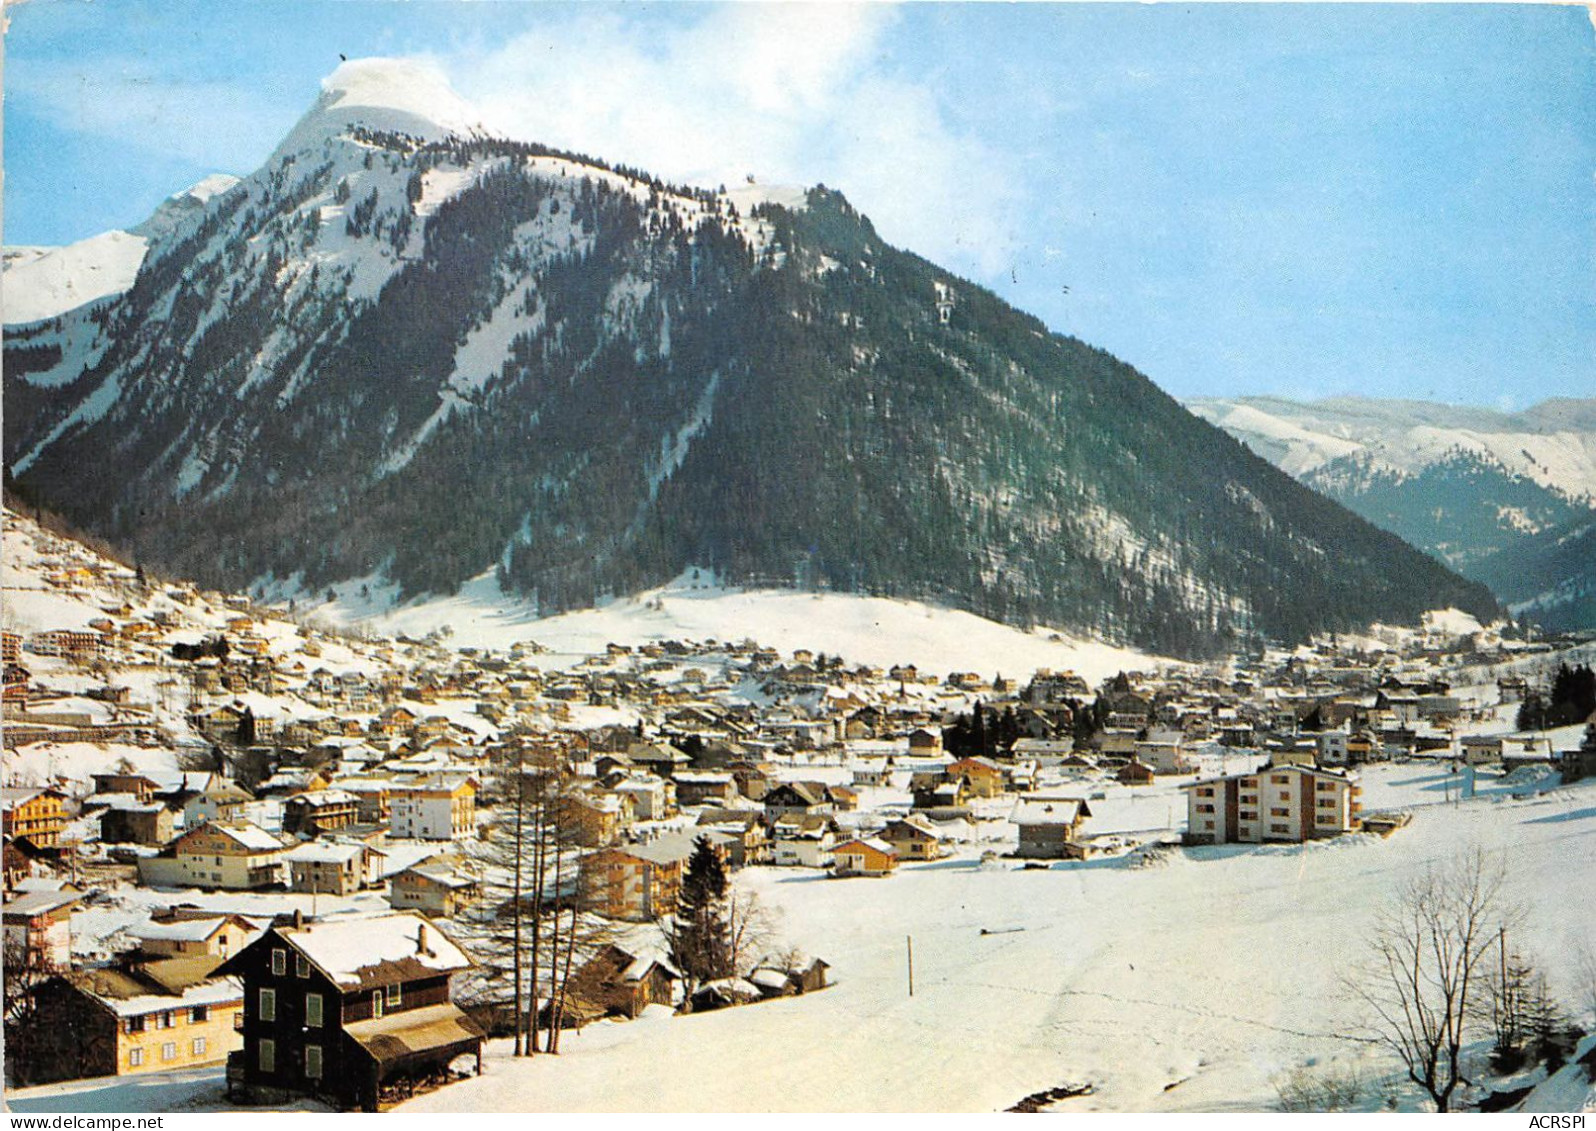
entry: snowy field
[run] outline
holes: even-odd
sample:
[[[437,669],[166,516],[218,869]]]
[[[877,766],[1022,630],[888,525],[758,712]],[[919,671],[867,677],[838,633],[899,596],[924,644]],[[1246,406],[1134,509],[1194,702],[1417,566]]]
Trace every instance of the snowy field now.
[[[1064,1110],[1145,1111],[1269,1110],[1278,1101],[1272,1081],[1301,1065],[1358,1065],[1370,1079],[1389,1077],[1396,1066],[1366,1039],[1358,1008],[1341,984],[1381,901],[1422,868],[1477,846],[1502,855],[1514,891],[1531,913],[1518,945],[1551,957],[1596,934],[1588,881],[1596,862],[1596,784],[1515,795],[1485,788],[1472,800],[1447,805],[1443,772],[1411,764],[1371,770],[1371,790],[1415,813],[1413,824],[1386,840],[1364,834],[1306,846],[1177,849],[1141,867],[1124,857],[1027,870],[1006,859],[981,864],[977,848],[945,862],[905,866],[888,880],[837,880],[773,867],[745,871],[737,881],[780,910],[785,940],[831,961],[837,985],[821,994],[704,1015],[598,1025],[564,1041],[560,1057],[517,1062],[493,1055],[483,1077],[413,1101],[406,1110],[1001,1110],[1029,1094],[1072,1081],[1091,1081],[1096,1094],[1064,1102]],[[1132,825],[1130,808],[1163,816],[1159,786],[1132,801],[1105,796],[1106,824]],[[658,1064],[714,1063],[714,1084],[698,1073],[662,1073]],[[916,994],[907,993],[906,942],[913,937]],[[1394,1087],[1400,1107],[1418,1106],[1411,1090]],[[1372,1088],[1368,1106],[1381,1106],[1385,1092]]]
[[[1474,797],[1463,800],[1446,766],[1414,763],[1369,768],[1363,778],[1370,807],[1403,807],[1415,815],[1412,824],[1387,839],[1362,834],[1306,846],[1179,848],[1028,869],[1010,859],[981,857],[993,844],[975,842],[947,861],[905,866],[887,880],[833,880],[803,869],[755,868],[738,873],[737,882],[778,912],[781,939],[829,961],[836,985],[822,993],[697,1016],[652,1015],[634,1023],[602,1023],[563,1037],[561,1056],[514,1061],[505,1042],[491,1043],[484,1075],[411,1101],[409,1111],[544,1110],[549,1111],[740,1110],[993,1111],[1064,1082],[1091,1082],[1095,1094],[1062,1102],[1062,1111],[1256,1111],[1275,1107],[1274,1081],[1302,1065],[1360,1069],[1369,1084],[1366,1106],[1420,1107],[1414,1091],[1393,1081],[1394,1063],[1366,1038],[1359,1009],[1342,986],[1380,903],[1423,867],[1477,847],[1500,856],[1529,919],[1514,943],[1542,959],[1555,980],[1569,967],[1555,958],[1596,933],[1588,881],[1596,862],[1596,782],[1566,787],[1479,775]],[[14,1092],[7,1099],[16,1111],[59,1110],[69,1088],[71,1110],[225,1109],[218,1077],[197,1072],[165,1081],[81,1083]],[[1182,817],[1177,778],[1144,789],[1080,783],[1100,794],[1088,832],[1148,834]],[[908,995],[905,940],[913,936],[916,993]],[[661,1071],[663,1065],[714,1064],[713,1073]],[[1012,841],[1012,831],[994,821],[981,832]]]
[[[750,638],[786,653],[798,648],[842,656],[849,662],[883,666],[912,662],[932,672],[970,671],[1025,676],[1040,668],[1076,672],[1094,684],[1120,671],[1149,670],[1175,662],[1042,629],[1029,632],[966,613],[906,600],[784,590],[746,590],[695,582],[690,570],[670,584],[591,609],[539,619],[529,603],[502,592],[491,572],[466,584],[452,597],[426,598],[392,610],[383,599],[390,594],[371,584],[362,600],[359,582],[334,587],[339,600],[314,610],[311,618],[341,628],[363,627],[381,635],[418,637],[447,629],[450,645],[502,649],[532,639],[555,654],[537,659],[544,668],[604,652],[607,642],[638,644],[664,640],[737,642]]]

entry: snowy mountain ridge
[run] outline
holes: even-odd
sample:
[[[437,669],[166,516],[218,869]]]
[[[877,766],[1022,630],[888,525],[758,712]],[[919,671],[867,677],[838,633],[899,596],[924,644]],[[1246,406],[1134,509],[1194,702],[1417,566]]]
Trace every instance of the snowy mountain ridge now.
[[[215,174],[166,199],[149,218],[129,231],[113,230],[61,247],[5,247],[3,275],[0,279],[0,316],[8,327],[53,319],[120,294],[132,286],[151,243],[165,238],[202,210],[213,198],[230,190],[239,180],[224,174]]]
[[[1274,397],[1192,400],[1187,406],[1296,478],[1486,585],[1517,614],[1551,629],[1596,628],[1596,559],[1591,553],[1596,516],[1596,399],[1557,398],[1511,413],[1476,407],[1350,397],[1300,403]]]
[[[59,316],[69,311],[120,294],[131,286],[146,252],[148,240],[131,232],[111,231],[61,247],[7,247],[4,251],[4,272],[0,287],[3,292],[3,317],[6,325],[30,323]]]
[[[1219,426],[1292,475],[1310,482],[1313,474],[1333,474],[1336,464],[1360,456],[1367,467],[1412,477],[1453,453],[1467,452],[1558,493],[1572,501],[1596,502],[1596,400],[1552,399],[1516,413],[1428,402],[1341,397],[1301,403],[1278,397],[1192,398],[1185,403],[1193,413]]]

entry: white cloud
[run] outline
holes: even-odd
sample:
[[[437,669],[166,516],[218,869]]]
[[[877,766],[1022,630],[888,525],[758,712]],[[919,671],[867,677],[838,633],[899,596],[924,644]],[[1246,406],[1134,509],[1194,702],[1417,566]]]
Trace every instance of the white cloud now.
[[[631,21],[611,10],[576,9],[500,46],[450,62],[456,86],[475,101],[490,126],[511,136],[540,141],[641,168],[669,179],[704,185],[732,184],[752,173],[764,182],[807,185],[822,182],[841,190],[875,222],[884,237],[958,269],[989,276],[1005,269],[1019,212],[1016,177],[1006,155],[950,128],[934,87],[893,67],[886,30],[900,17],[889,5],[736,4],[708,9],[685,9],[686,21]]]

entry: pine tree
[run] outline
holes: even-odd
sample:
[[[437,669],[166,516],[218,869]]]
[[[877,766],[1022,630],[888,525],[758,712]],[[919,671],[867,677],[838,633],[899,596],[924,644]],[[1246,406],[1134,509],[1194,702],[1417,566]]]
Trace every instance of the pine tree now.
[[[723,861],[706,837],[700,836],[696,841],[682,882],[677,911],[667,932],[672,960],[686,982],[689,996],[699,985],[730,976],[733,972],[729,903],[729,882]]]

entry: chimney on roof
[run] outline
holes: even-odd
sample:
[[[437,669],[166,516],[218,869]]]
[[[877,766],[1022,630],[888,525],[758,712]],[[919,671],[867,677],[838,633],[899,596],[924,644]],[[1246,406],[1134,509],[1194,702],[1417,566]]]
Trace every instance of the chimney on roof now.
[[[426,955],[430,954],[427,944],[427,929],[425,924],[418,924],[417,947],[417,954]]]
[[[304,922],[302,909],[295,908],[293,918],[293,924],[295,929],[303,929]]]

